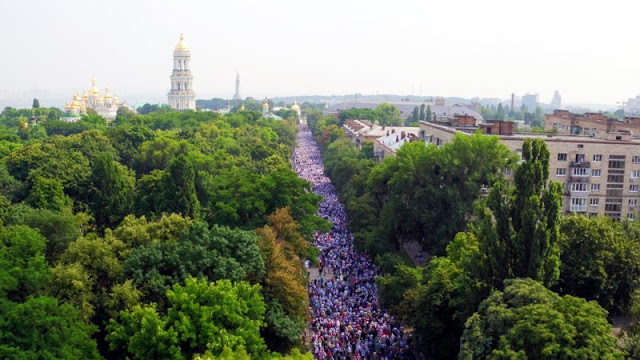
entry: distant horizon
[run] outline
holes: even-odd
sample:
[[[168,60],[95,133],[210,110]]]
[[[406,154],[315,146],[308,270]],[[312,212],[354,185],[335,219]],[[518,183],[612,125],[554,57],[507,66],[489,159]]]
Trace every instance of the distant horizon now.
[[[184,1],[179,3],[161,0],[155,2],[114,0],[107,6],[94,2],[27,0],[1,2],[0,9],[7,16],[0,24],[0,29],[5,35],[3,46],[11,56],[0,57],[0,69],[4,69],[0,93],[0,102],[23,103],[34,89],[86,89],[94,76],[102,89],[108,85],[129,102],[161,100],[169,90],[173,50],[182,32],[192,53],[193,87],[198,98],[233,97],[236,69],[240,74],[240,94],[258,98],[284,96],[291,94],[347,94],[359,93],[432,94],[443,96],[506,98],[512,94],[539,93],[541,102],[549,103],[555,90],[559,90],[565,103],[592,104],[616,104],[640,94],[640,68],[636,65],[640,35],[635,28],[640,3],[612,0],[606,3],[543,0],[525,5],[505,0],[455,0],[437,3],[400,0],[393,3],[360,0],[305,3],[291,0],[215,2]],[[73,96],[72,92],[52,94],[56,103]]]
[[[64,101],[69,101],[73,95],[74,91],[70,92],[70,96],[56,96],[67,100],[52,101],[50,97],[35,96],[25,95],[30,92],[25,91],[24,99],[19,102],[11,103],[2,98],[3,90],[0,89],[0,111],[8,106],[14,108],[30,108],[34,97],[38,99],[42,107],[57,107],[61,109],[64,107]],[[563,99],[563,108],[579,108],[591,111],[608,111],[619,108],[619,104],[591,103],[565,103]],[[147,103],[152,104],[167,104],[167,100],[166,96],[155,95],[155,96],[139,94],[140,101],[132,101],[118,92],[119,99],[127,101],[129,105],[143,104]],[[353,99],[343,99],[338,102],[355,100],[355,94],[329,94],[331,95],[317,94],[312,95],[304,94],[302,95],[284,95],[269,97],[267,98],[279,100],[285,98],[290,98],[294,99],[298,98],[321,97],[337,98],[353,96]],[[383,97],[387,96],[400,97],[412,97],[431,98],[440,97],[440,95],[427,95],[395,94],[391,93],[379,94],[372,93],[370,94],[357,94],[362,97]],[[504,98],[475,96],[471,98],[459,96],[441,96],[446,99],[459,98],[465,101],[473,101],[474,98],[487,101],[492,100],[508,101],[510,98]],[[214,97],[201,97],[196,95],[196,100],[210,100],[214,98],[227,100],[231,100],[232,96],[226,97],[212,96]],[[260,96],[246,96],[242,95],[242,100],[251,97],[259,101],[264,97]],[[60,91],[62,89],[37,89],[37,91],[42,92]],[[548,102],[540,101],[541,104],[549,104]],[[400,100],[387,100],[391,102]],[[368,100],[358,99],[362,101]]]

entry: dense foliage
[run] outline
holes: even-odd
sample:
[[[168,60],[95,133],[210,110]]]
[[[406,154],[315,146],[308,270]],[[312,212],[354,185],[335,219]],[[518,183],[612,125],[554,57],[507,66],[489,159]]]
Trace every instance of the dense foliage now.
[[[543,140],[524,141],[521,162],[494,137],[479,134],[459,135],[439,148],[419,142],[404,144],[394,157],[388,157],[378,164],[373,161],[372,144],[364,142],[359,150],[341,129],[344,119],[368,115],[365,111],[345,111],[336,118],[317,114],[308,117],[317,140],[323,147],[326,173],[331,177],[347,210],[357,246],[373,255],[385,275],[377,278],[381,305],[411,328],[416,349],[429,358],[441,359],[526,358],[620,358],[624,351],[631,355],[640,353],[640,326],[626,332],[619,344],[613,336],[607,310],[620,314],[640,315],[639,265],[640,227],[634,223],[576,216],[561,218],[562,186],[549,180],[549,152]],[[434,256],[425,266],[408,266],[402,259],[402,244],[412,241]],[[513,177],[503,178],[503,170],[515,169]],[[480,193],[482,184],[491,189],[486,197]]]
[[[496,137],[484,136],[479,133],[469,136],[457,134],[452,142],[439,147],[433,145],[427,146],[421,141],[409,143],[398,150],[397,156],[388,158],[380,164],[373,162],[373,144],[365,143],[360,150],[347,138],[339,127],[340,121],[331,117],[321,117],[316,120],[312,119],[310,124],[319,142],[324,145],[325,167],[327,174],[331,177],[350,216],[351,227],[355,234],[357,246],[371,254],[380,254],[393,249],[399,250],[401,243],[416,242],[432,253],[443,254],[447,244],[457,232],[464,230],[468,219],[473,214],[473,203],[482,196],[481,185],[489,186],[501,179],[503,172],[515,164],[515,157]]]
[[[571,296],[559,296],[532,279],[513,279],[505,281],[504,291],[496,291],[480,304],[478,311],[467,320],[465,330],[461,340],[461,350],[458,359],[511,359],[518,358],[541,359],[623,359],[622,352],[616,350],[616,340],[612,333],[612,326],[606,321],[606,311],[595,303]]]
[[[298,351],[309,305],[301,260],[314,256],[308,244],[312,231],[326,229],[328,223],[314,215],[321,198],[310,191],[310,184],[298,178],[288,162],[296,136],[295,118],[279,121],[265,119],[252,110],[224,116],[211,112],[178,112],[147,106],[141,115],[122,110],[111,124],[96,115],[86,115],[76,122],[63,122],[55,109],[5,110],[0,114],[0,344],[0,358],[186,358],[225,358],[237,354],[253,358],[274,359],[291,352],[291,359],[308,358]]]

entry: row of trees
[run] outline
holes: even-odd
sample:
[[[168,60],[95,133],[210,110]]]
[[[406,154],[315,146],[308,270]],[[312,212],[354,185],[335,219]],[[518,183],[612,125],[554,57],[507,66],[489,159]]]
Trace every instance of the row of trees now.
[[[526,124],[531,126],[540,128],[544,126],[545,119],[543,109],[539,106],[534,109],[527,109],[523,103],[520,109],[510,109],[508,105],[504,107],[500,102],[497,106],[493,105],[489,107],[482,107],[481,112],[483,118],[491,120],[522,120]]]
[[[362,108],[364,109],[350,109],[343,111],[339,114],[339,119],[343,122],[348,119],[369,120],[383,126],[400,126],[403,124],[404,120],[398,108],[394,105],[386,103],[381,103],[374,109]]]
[[[20,130],[16,120],[23,112],[7,108],[0,116],[0,323],[0,358],[170,358],[174,359],[271,358],[311,359],[300,342],[307,318],[308,300],[301,260],[315,255],[307,241],[314,230],[326,230],[328,223],[314,215],[320,198],[311,192],[309,183],[298,178],[288,162],[296,136],[295,119],[276,121],[261,118],[260,113],[248,111],[223,116],[210,112],[153,112],[142,116],[121,110],[115,121],[108,125],[101,117],[85,116],[75,124],[51,120]]]
[[[468,217],[473,213],[473,204],[481,195],[480,189],[482,185],[490,186],[502,178],[504,171],[515,164],[515,156],[495,137],[482,136],[479,132],[470,136],[460,134],[455,136],[452,142],[441,147],[427,146],[422,142],[409,143],[399,149],[396,157],[392,157],[377,165],[373,161],[373,145],[367,142],[359,150],[340,128],[340,121],[330,116],[307,118],[319,142],[324,148],[325,170],[332,179],[350,216],[351,227],[359,247],[371,255],[382,254],[407,242],[417,242],[430,252],[443,255],[447,244],[457,232],[464,230]]]
[[[417,348],[428,357],[445,359],[514,358],[622,358],[624,354],[639,354],[638,337],[631,332],[618,342],[607,319],[608,314],[637,314],[639,301],[640,227],[633,223],[578,216],[561,217],[562,189],[560,184],[548,181],[549,152],[542,140],[525,140],[521,163],[496,138],[479,134],[458,136],[439,148],[418,143],[405,144],[393,158],[387,158],[379,165],[371,161],[371,145],[366,143],[359,150],[340,132],[338,119],[316,116],[310,124],[324,149],[326,172],[332,179],[348,212],[358,247],[375,256],[385,275],[378,279],[381,304],[412,329]],[[425,267],[405,266],[396,255],[401,243],[415,240],[434,256]],[[502,175],[504,169],[515,169],[515,175],[509,182]],[[481,196],[481,184],[492,188],[488,196]]]

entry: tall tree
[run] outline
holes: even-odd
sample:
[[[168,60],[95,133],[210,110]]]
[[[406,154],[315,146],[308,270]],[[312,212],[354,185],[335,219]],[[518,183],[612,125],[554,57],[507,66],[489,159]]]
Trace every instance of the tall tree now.
[[[133,192],[135,185],[135,178],[133,172],[120,164],[112,160],[108,155],[105,154],[97,158],[93,166],[91,178],[90,201],[91,210],[94,215],[96,223],[100,229],[115,227],[130,211]]]
[[[394,105],[386,103],[381,103],[376,107],[375,111],[378,115],[379,124],[385,126],[399,126],[402,122],[402,117],[398,108]]]
[[[430,105],[428,105],[426,110],[425,117],[426,121],[432,121],[432,114],[432,110]],[[434,121],[435,121],[435,117],[433,120]]]
[[[40,104],[38,99],[36,98],[33,99],[32,108],[35,109],[40,108]]]
[[[499,288],[505,279],[516,277],[528,277],[542,282],[547,286],[551,286],[557,281],[559,274],[559,248],[558,241],[561,215],[562,193],[562,184],[548,180],[549,172],[549,151],[544,141],[540,139],[528,139],[523,142],[522,155],[523,162],[516,170],[514,179],[515,187],[511,190],[503,184],[498,183],[492,189],[487,201],[487,208],[481,211],[475,232],[481,242],[483,251],[489,260],[489,283]]]
[[[169,175],[165,199],[165,204],[164,208],[169,212],[177,213],[194,219],[199,217],[200,209],[200,204],[196,195],[195,186],[195,171],[192,162],[184,155],[180,155],[169,165]]]
[[[421,104],[419,114],[419,120],[421,121],[425,120],[425,103]]]
[[[418,107],[419,106],[415,106],[413,110],[412,116],[413,122],[415,122],[419,121],[419,115],[420,111]]]

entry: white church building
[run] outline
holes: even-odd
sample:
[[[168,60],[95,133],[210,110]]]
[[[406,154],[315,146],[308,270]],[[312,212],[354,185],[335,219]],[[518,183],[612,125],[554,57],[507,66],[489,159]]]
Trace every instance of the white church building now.
[[[190,64],[191,52],[184,40],[184,35],[181,33],[179,42],[176,46],[173,53],[173,71],[170,77],[171,81],[171,89],[168,95],[169,106],[174,109],[179,110],[196,109],[195,94],[192,87],[193,77],[190,68]]]

